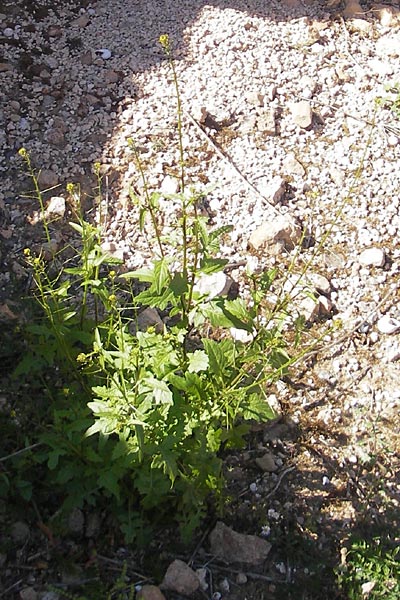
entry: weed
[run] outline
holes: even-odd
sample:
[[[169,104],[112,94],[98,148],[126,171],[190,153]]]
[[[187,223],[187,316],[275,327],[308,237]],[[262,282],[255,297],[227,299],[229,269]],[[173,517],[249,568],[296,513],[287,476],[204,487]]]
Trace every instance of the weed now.
[[[390,95],[383,97],[377,98],[377,103],[385,108],[387,108],[393,112],[397,119],[400,119],[400,83],[398,82],[392,85],[385,86],[385,91]]]
[[[21,455],[10,454],[10,461],[22,476],[15,481],[27,481],[24,499],[47,497],[49,490],[63,498],[62,509],[94,505],[114,514],[127,541],[148,539],[150,527],[162,523],[172,515],[187,540],[206,513],[211,500],[218,509],[222,504],[223,483],[220,456],[222,449],[243,446],[252,420],[265,421],[275,415],[268,405],[268,385],[288,373],[288,368],[311,348],[300,346],[304,320],[296,319],[294,336],[286,336],[290,297],[282,289],[272,304],[266,301],[279,272],[274,269],[259,274],[247,272],[249,299],[215,294],[201,284],[223,274],[227,261],[219,257],[219,244],[230,227],[211,230],[197,207],[201,195],[186,182],[179,88],[169,38],[161,35],[160,42],[171,65],[177,100],[177,123],[179,154],[179,192],[170,197],[180,205],[174,235],[166,236],[161,227],[158,203],[161,194],[151,191],[133,139],[129,142],[143,185],[143,195],[130,194],[139,209],[139,228],[146,234],[156,257],[151,267],[119,274],[118,262],[102,249],[102,214],[98,226],[88,223],[80,209],[79,189],[70,183],[67,187],[70,205],[75,218],[71,225],[82,241],[74,262],[63,260],[62,252],[46,261],[44,254],[34,255],[29,248],[24,253],[36,286],[35,296],[43,314],[25,330],[29,349],[15,371],[15,377],[40,380],[33,427],[25,441],[33,449]],[[26,162],[38,196],[48,243],[50,239],[42,197],[26,151],[19,152]],[[140,312],[149,308],[158,316],[151,327],[140,326]],[[12,493],[11,471],[4,473],[4,493]],[[101,176],[98,164],[95,168],[101,196]],[[41,466],[39,481],[33,480],[31,471],[37,472]],[[132,281],[139,285],[140,292],[132,292]],[[240,331],[242,340],[231,334],[231,330]],[[288,269],[291,274],[298,249]],[[298,282],[309,267],[308,262],[298,278]]]
[[[375,538],[372,542],[362,541],[354,541],[345,555],[343,563],[336,571],[338,582],[342,590],[347,593],[349,600],[361,600],[365,598],[372,600],[397,600],[400,596],[400,563],[398,558],[399,546],[392,549],[384,548],[380,538]]]

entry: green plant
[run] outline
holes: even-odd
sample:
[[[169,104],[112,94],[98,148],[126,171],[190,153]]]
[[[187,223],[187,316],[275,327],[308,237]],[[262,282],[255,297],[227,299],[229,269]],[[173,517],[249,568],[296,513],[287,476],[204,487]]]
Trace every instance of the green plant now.
[[[264,421],[274,416],[268,404],[268,384],[288,373],[288,368],[310,348],[298,349],[305,320],[295,319],[293,334],[287,335],[290,296],[282,291],[271,304],[267,298],[279,272],[275,269],[258,274],[247,272],[248,298],[232,298],[203,291],[202,282],[223,272],[227,261],[219,257],[219,243],[228,230],[227,226],[211,231],[196,207],[201,195],[186,182],[180,96],[169,37],[159,38],[171,65],[176,90],[180,193],[170,196],[181,205],[174,237],[164,235],[159,219],[159,193],[151,191],[133,139],[129,142],[143,185],[143,195],[130,194],[139,209],[139,226],[145,234],[149,224],[153,233],[146,233],[157,257],[149,268],[118,274],[117,262],[102,249],[102,217],[98,227],[86,221],[80,209],[79,189],[69,183],[69,203],[76,218],[71,225],[82,242],[76,258],[66,260],[61,253],[46,260],[44,255],[24,250],[36,285],[35,296],[43,314],[26,329],[29,350],[15,371],[15,376],[40,380],[40,393],[32,430],[25,443],[34,450],[9,458],[27,474],[32,465],[42,465],[42,494],[50,488],[63,496],[63,509],[92,504],[112,511],[128,541],[145,538],[148,524],[158,525],[170,514],[179,522],[183,536],[188,538],[206,512],[210,498],[219,508],[223,484],[220,454],[223,449],[243,446],[252,420]],[[151,327],[140,327],[140,313],[147,308],[156,309],[157,319]],[[36,190],[39,186],[25,149],[19,152],[26,162]],[[41,196],[39,200],[48,242],[51,237]],[[40,493],[38,484],[32,482],[24,497]],[[231,334],[232,329],[243,332],[246,342]],[[100,165],[95,166],[101,193]]]
[[[385,86],[385,91],[390,95],[383,97],[379,97],[377,100],[378,104],[382,106],[391,110],[398,119],[400,119],[400,83],[398,82],[391,85]]]
[[[371,542],[363,541],[354,541],[346,553],[343,563],[336,571],[338,582],[342,590],[345,591],[349,600],[361,600],[367,598],[371,600],[397,600],[400,596],[400,562],[398,557],[399,551],[398,545],[393,549],[385,548],[381,539],[376,538]]]

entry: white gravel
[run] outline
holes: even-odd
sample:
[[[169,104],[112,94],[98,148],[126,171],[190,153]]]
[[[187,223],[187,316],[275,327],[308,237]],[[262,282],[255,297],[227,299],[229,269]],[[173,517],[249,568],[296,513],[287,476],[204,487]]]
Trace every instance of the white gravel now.
[[[328,229],[330,234],[313,270],[329,279],[336,316],[343,321],[344,330],[352,330],[356,322],[367,323],[358,346],[341,345],[343,355],[332,371],[347,382],[368,364],[373,369],[382,362],[382,378],[372,380],[390,395],[399,375],[397,355],[387,344],[387,332],[375,326],[379,319],[398,324],[399,257],[398,240],[400,235],[399,192],[400,123],[389,109],[377,105],[376,98],[388,95],[384,87],[400,81],[400,20],[371,10],[359,19],[343,19],[338,2],[239,0],[146,0],[98,0],[77,11],[72,4],[65,3],[37,19],[22,13],[0,15],[0,32],[4,39],[0,73],[3,93],[0,163],[3,180],[0,193],[1,206],[6,215],[2,229],[5,242],[17,234],[26,215],[18,193],[24,186],[17,149],[25,145],[38,168],[49,169],[51,183],[59,183],[52,195],[63,196],[66,182],[79,180],[86,191],[91,188],[93,162],[99,161],[109,183],[107,242],[124,254],[129,268],[139,266],[151,258],[148,248],[139,235],[135,212],[129,201],[129,186],[141,187],[127,142],[131,136],[139,147],[152,187],[172,190],[177,162],[175,92],[170,70],[157,39],[167,32],[174,43],[184,114],[185,139],[189,180],[199,188],[214,186],[205,199],[211,226],[234,225],[223,249],[230,262],[248,259],[248,239],[254,230],[279,212],[288,214],[307,228],[317,247]],[[193,121],[203,108],[218,124],[228,123],[222,133],[203,126],[203,134]],[[279,177],[285,179],[286,190],[273,209],[268,192]],[[163,202],[165,227],[174,228],[176,211],[173,201]],[[359,258],[370,247],[386,258],[375,266]],[[264,265],[281,260],[263,256]],[[392,361],[387,377],[384,363]],[[7,285],[7,274],[2,274],[2,286]],[[214,149],[216,143],[226,159]],[[24,247],[25,240],[13,246]],[[352,351],[359,357],[353,362]]]

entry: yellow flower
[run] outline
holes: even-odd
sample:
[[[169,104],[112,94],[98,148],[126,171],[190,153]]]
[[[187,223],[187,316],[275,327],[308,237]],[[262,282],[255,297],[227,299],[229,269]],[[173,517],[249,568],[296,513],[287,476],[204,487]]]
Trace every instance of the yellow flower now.
[[[100,162],[95,162],[93,166],[94,170],[94,172],[97,176],[98,175],[100,174],[101,164]]]
[[[25,257],[30,257],[31,255],[31,250],[29,248],[25,248],[23,251]]]
[[[76,358],[76,360],[78,363],[82,363],[86,362],[86,355],[84,353],[80,353]]]
[[[69,194],[73,194],[75,190],[75,187],[73,183],[69,183],[66,185],[66,189]]]
[[[114,279],[116,277],[116,273],[115,270],[111,270],[109,273],[109,277],[110,279]]]
[[[21,147],[18,152],[18,153],[22,158],[26,158],[28,153],[27,154],[27,150],[23,147]]]
[[[108,299],[111,304],[115,304],[117,300],[117,298],[115,294],[111,294]]]
[[[159,40],[160,43],[165,50],[168,50],[170,46],[170,43],[168,34],[162,34],[164,35],[160,35]]]

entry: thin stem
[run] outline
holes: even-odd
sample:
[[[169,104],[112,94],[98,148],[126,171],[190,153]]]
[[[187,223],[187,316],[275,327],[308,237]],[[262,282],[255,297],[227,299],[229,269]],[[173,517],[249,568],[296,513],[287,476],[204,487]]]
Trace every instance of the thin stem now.
[[[141,160],[137,149],[134,142],[131,137],[128,141],[129,145],[133,152],[135,157],[136,164],[138,168],[140,176],[142,181],[146,204],[146,208],[149,212],[153,227],[155,232],[157,243],[159,247],[160,253],[162,258],[164,258],[165,254],[161,239],[161,234],[159,226],[153,204],[150,196],[146,178]]]
[[[38,179],[36,175],[32,166],[30,157],[29,153],[24,149],[26,148],[21,148],[19,152],[20,156],[25,160],[28,170],[30,176],[34,184],[35,191],[36,197],[39,202],[43,225],[50,252],[51,252],[51,239],[50,235],[47,221],[42,193],[39,186]]]

